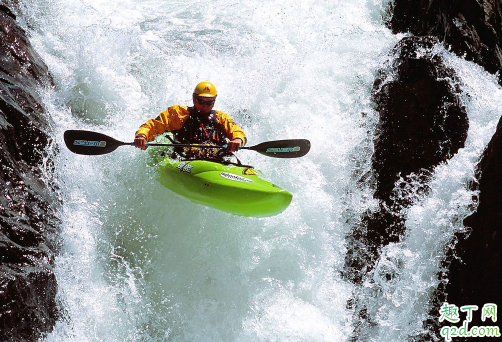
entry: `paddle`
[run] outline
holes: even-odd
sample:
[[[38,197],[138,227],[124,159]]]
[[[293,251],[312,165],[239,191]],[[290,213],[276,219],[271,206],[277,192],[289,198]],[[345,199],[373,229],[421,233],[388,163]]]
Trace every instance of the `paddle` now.
[[[294,139],[290,140],[280,140],[265,142],[259,144],[254,146],[244,146],[239,149],[249,149],[270,157],[281,158],[297,158],[301,157],[305,155],[309,152],[310,148],[310,141],[305,139]]]
[[[76,154],[91,155],[100,155],[112,152],[120,146],[128,145],[129,146],[134,146],[134,142],[128,143],[119,141],[104,134],[96,132],[83,130],[68,130],[64,132],[64,141],[69,150]],[[294,139],[290,140],[281,140],[264,142],[254,146],[244,146],[239,149],[249,149],[270,157],[281,158],[297,158],[306,155],[310,149],[310,142],[305,139]],[[214,146],[191,144],[175,144],[147,143],[147,146],[162,146],[167,147],[171,146],[184,147],[211,148],[216,148]]]

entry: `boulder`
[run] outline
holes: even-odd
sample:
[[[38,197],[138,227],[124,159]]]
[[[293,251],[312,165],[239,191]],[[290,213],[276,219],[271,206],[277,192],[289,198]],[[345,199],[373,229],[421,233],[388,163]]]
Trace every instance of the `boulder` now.
[[[466,111],[460,100],[460,93],[454,71],[446,67],[440,56],[435,53],[434,46],[439,41],[430,37],[409,37],[403,39],[394,49],[389,59],[389,65],[382,68],[374,84],[374,103],[380,117],[374,141],[374,152],[372,162],[373,171],[376,182],[374,196],[381,203],[375,210],[364,214],[361,225],[353,228],[349,236],[349,246],[360,246],[348,249],[344,273],[348,278],[357,283],[361,282],[363,276],[372,269],[382,246],[399,241],[404,232],[405,219],[402,213],[405,208],[413,204],[413,198],[428,190],[428,181],[432,172],[436,166],[452,157],[464,144],[467,136],[468,120]]]

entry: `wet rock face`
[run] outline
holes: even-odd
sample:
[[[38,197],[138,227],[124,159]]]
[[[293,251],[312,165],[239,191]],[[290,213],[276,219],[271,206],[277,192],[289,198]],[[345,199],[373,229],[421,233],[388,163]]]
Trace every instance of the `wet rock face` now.
[[[446,67],[439,56],[434,53],[434,46],[438,41],[429,37],[413,37],[403,39],[394,50],[394,68],[381,72],[375,83],[374,103],[380,116],[373,160],[373,167],[377,181],[375,197],[389,203],[396,180],[405,178],[412,174],[420,175],[424,178],[436,166],[452,157],[464,144],[467,135],[468,123],[467,114],[460,100],[460,90],[451,84],[456,82],[454,72]],[[385,81],[389,73],[395,74],[390,82]]]
[[[482,66],[492,74],[502,69],[502,30],[502,14],[501,10],[502,4],[499,0],[444,0],[440,1],[434,0],[395,0],[391,6],[392,17],[387,24],[395,32],[409,32],[417,36],[434,36],[443,41],[457,54]],[[502,82],[501,75],[498,82]]]
[[[46,66],[30,45],[23,30],[16,24],[15,17],[6,7],[0,5],[0,186],[3,192],[0,201],[0,340],[29,341],[36,340],[42,333],[52,330],[56,317],[56,308],[55,297],[57,289],[56,281],[52,268],[54,257],[57,250],[57,238],[58,222],[56,211],[59,204],[55,182],[51,175],[51,161],[44,151],[51,142],[50,133],[50,125],[36,90],[41,85],[50,83],[51,79]]]
[[[479,196],[479,204],[474,214],[464,220],[464,226],[471,228],[471,233],[458,237],[458,242],[451,258],[444,263],[450,268],[446,276],[448,281],[445,287],[438,296],[441,300],[452,303],[477,305],[481,308],[486,303],[496,303],[501,307],[502,299],[500,273],[502,265],[502,183],[499,178],[502,173],[502,123],[500,123],[495,134],[483,154],[477,168],[477,173]],[[431,0],[395,0],[392,5],[392,18],[388,23],[394,32],[410,32],[416,35],[434,35],[444,42],[457,54],[482,66],[491,73],[501,72],[502,66],[502,2],[498,0],[472,0],[468,1],[454,0],[437,1]],[[438,313],[439,300],[431,310]],[[473,322],[472,325],[483,325],[482,322]],[[499,83],[502,83],[502,75],[499,73]]]
[[[375,83],[374,102],[380,118],[372,163],[376,183],[375,196],[380,206],[362,216],[360,225],[353,228],[347,239],[347,252],[343,275],[356,284],[372,280],[365,275],[371,272],[383,246],[399,240],[405,230],[403,211],[413,203],[414,196],[428,191],[428,179],[436,166],[452,157],[464,145],[468,128],[468,119],[460,100],[460,90],[451,84],[456,84],[454,72],[446,68],[432,47],[438,42],[445,43],[453,52],[484,67],[488,72],[497,73],[502,69],[502,2],[498,0],[393,0],[390,4],[390,18],[387,23],[394,33],[410,33],[415,36],[404,39],[396,46],[393,57],[394,67],[382,70]],[[442,282],[430,302],[430,317],[424,323],[424,332],[409,337],[409,341],[439,340],[438,312],[444,300],[459,305],[478,305],[480,310],[485,303],[495,303],[502,307],[502,298],[500,274],[502,267],[502,151],[502,121],[483,155],[478,167],[479,206],[474,214],[464,220],[464,225],[473,229],[470,234],[457,237],[459,242],[443,262],[445,272],[437,275]],[[353,340],[366,340],[362,334],[376,324],[369,312],[363,295],[349,300],[348,307],[355,309]],[[470,325],[484,326],[478,314]],[[502,84],[501,72],[498,82]],[[389,281],[393,274],[387,274]]]
[[[480,309],[487,303],[494,303],[502,307],[501,279],[502,263],[502,184],[500,180],[502,173],[502,119],[498,125],[496,132],[484,152],[477,169],[479,197],[479,204],[476,212],[464,220],[464,225],[471,228],[470,234],[459,237],[459,242],[456,249],[456,253],[462,260],[454,259],[450,266],[449,281],[446,287],[447,300],[452,303],[478,305]],[[483,325],[480,314],[474,318],[472,325]]]
[[[376,211],[366,213],[362,219],[361,226],[355,227],[349,236],[349,247],[344,271],[353,282],[359,283],[367,272],[371,270],[378,257],[381,247],[393,242],[399,241],[404,232],[405,218],[402,213],[405,208],[413,204],[413,198],[417,195],[428,191],[427,184],[431,173],[436,166],[452,157],[463,146],[467,136],[468,124],[467,114],[460,100],[460,90],[451,84],[456,83],[454,73],[446,67],[439,56],[434,53],[435,39],[428,37],[413,37],[403,39],[395,48],[391,57],[392,65],[382,70],[374,84],[374,103],[380,117],[374,142],[373,170],[376,181],[375,197],[381,202]]]

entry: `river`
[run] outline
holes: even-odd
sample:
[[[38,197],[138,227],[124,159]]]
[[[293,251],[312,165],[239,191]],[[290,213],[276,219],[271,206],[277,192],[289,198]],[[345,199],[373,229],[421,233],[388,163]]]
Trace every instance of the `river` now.
[[[438,46],[438,52],[459,76],[470,123],[466,146],[447,163],[435,168],[430,193],[421,197],[407,211],[407,233],[402,242],[386,246],[369,283],[360,287],[341,278],[347,247],[345,237],[366,210],[376,205],[371,182],[360,182],[371,174],[372,141],[378,117],[370,100],[376,73],[389,59],[390,51],[404,35],[394,35],[383,25],[389,0],[273,0],[258,2],[231,0],[205,1],[103,0],[23,0],[21,24],[29,31],[31,41],[53,72],[56,86],[43,92],[45,105],[55,121],[54,133],[61,146],[56,168],[63,198],[61,252],[56,261],[60,318],[53,332],[43,339],[47,341],[350,341],[357,318],[346,302],[355,297],[366,304],[376,323],[364,331],[365,341],[403,341],[424,329],[422,322],[429,316],[429,297],[438,284],[437,273],[453,235],[463,229],[462,218],[472,211],[472,192],[467,189],[478,158],[495,130],[502,94],[494,76]],[[285,212],[272,218],[250,218],[235,216],[195,204],[163,188],[156,180],[154,167],[149,164],[149,154],[127,146],[103,156],[72,155],[61,142],[66,129],[84,129],[102,132],[122,141],[132,141],[138,126],[173,104],[190,105],[194,86],[205,79],[215,83],[219,93],[215,108],[231,114],[246,132],[250,146],[268,140],[303,138],[312,141],[311,153],[300,159],[272,159],[250,151],[238,151],[239,158],[261,170],[267,179],[293,193],[293,202]],[[389,281],[384,275],[390,272],[397,275]]]

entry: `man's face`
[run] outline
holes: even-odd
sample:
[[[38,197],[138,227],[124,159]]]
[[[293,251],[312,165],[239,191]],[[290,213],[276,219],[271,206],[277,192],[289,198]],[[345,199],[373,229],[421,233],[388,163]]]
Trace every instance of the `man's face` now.
[[[193,98],[194,105],[196,110],[202,114],[205,115],[209,115],[211,112],[215,102],[215,98],[213,97],[201,97],[194,95]]]

